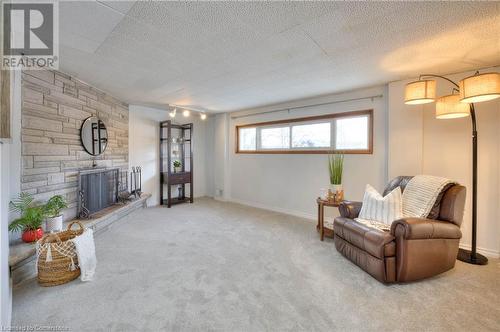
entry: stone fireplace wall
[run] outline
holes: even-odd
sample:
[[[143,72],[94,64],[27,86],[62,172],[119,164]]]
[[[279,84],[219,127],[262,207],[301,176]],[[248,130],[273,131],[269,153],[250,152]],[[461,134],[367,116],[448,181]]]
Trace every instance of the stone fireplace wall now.
[[[57,71],[23,71],[22,76],[22,159],[21,190],[33,194],[37,200],[43,201],[56,194],[65,195],[70,207],[65,212],[65,220],[76,216],[77,202],[78,170],[92,167],[94,159],[98,167],[119,167],[123,170],[128,170],[129,147],[128,143],[129,111],[128,105],[77,79]],[[84,119],[93,115],[99,117],[106,125],[108,133],[108,146],[101,156],[93,157],[86,152],[80,142],[80,128]]]

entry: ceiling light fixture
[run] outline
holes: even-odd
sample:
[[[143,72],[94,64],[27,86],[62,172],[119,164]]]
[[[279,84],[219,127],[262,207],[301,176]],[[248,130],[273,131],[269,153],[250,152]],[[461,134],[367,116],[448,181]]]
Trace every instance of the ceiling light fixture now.
[[[196,112],[195,113],[200,115],[201,120],[205,120],[207,119],[207,115],[204,110],[200,110],[198,109],[192,108],[189,106],[183,106],[173,105],[171,104],[168,106],[173,108],[173,111],[170,111],[169,114],[171,118],[175,118],[177,114],[177,109],[178,107],[181,112],[182,110],[182,115],[186,118],[190,116],[192,112]]]
[[[170,112],[169,111],[169,115],[171,118],[175,118],[177,109],[175,107],[174,110]]]

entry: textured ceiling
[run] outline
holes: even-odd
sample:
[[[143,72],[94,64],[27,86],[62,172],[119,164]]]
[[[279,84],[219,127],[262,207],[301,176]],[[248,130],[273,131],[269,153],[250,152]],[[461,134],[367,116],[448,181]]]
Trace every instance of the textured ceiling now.
[[[163,107],[167,104],[188,105],[214,111],[231,111],[378,84],[416,76],[424,71],[443,74],[496,65],[500,65],[500,2],[371,2],[139,2],[87,1],[87,2],[60,2],[60,68],[130,103]]]

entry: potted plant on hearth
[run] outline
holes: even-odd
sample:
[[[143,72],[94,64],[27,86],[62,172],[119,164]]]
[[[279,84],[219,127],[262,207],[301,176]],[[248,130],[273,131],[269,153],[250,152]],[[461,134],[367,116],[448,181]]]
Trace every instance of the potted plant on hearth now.
[[[177,173],[181,171],[181,162],[179,160],[175,160],[173,163],[174,169],[174,173]]]
[[[46,222],[46,232],[58,232],[62,231],[63,221],[63,216],[61,212],[63,209],[67,208],[67,204],[63,196],[59,195],[54,195],[56,196],[51,197],[44,206],[45,213],[47,217]]]
[[[343,171],[343,167],[344,155],[337,153],[331,153],[328,157],[328,162],[330,178],[330,182],[329,199],[333,198],[336,202],[340,202],[343,198],[342,177]]]
[[[43,235],[43,231],[41,227],[43,221],[45,217],[45,211],[43,206],[35,203],[32,195],[23,192],[19,194],[18,198],[10,202],[10,210],[13,212],[20,212],[20,217],[16,219],[9,225],[8,229],[13,232],[18,231],[22,231],[22,240],[27,243],[34,242],[41,238]]]

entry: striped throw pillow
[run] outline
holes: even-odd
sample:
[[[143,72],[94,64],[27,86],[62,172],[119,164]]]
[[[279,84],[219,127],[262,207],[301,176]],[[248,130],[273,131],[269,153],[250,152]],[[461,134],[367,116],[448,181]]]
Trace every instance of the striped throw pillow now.
[[[366,188],[359,216],[358,218],[362,219],[375,221],[390,225],[395,220],[403,218],[402,207],[402,193],[400,187],[397,187],[384,197],[379,193],[369,183]]]

